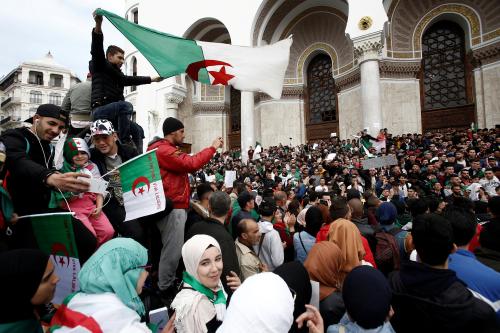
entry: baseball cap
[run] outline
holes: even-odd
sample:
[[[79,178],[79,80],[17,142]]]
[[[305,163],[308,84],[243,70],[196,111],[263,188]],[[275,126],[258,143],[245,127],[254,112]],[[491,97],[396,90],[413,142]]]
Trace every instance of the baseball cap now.
[[[38,107],[36,113],[34,114],[44,117],[48,117],[57,119],[64,122],[67,126],[69,123],[69,113],[58,106],[53,104],[43,104]],[[31,117],[24,122],[33,123],[33,117]]]
[[[98,135],[111,135],[115,132],[114,128],[112,124],[109,120],[102,119],[98,119],[91,124],[90,128],[91,136]]]

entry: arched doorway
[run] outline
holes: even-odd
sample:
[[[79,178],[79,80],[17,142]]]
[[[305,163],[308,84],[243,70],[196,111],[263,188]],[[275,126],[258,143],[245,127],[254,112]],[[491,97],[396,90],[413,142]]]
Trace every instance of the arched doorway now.
[[[306,110],[305,114],[306,120],[306,140],[308,141],[329,138],[332,133],[338,133],[338,125],[337,100],[335,84],[332,72],[332,59],[327,55],[322,53],[315,56],[310,62],[307,68],[307,87],[305,95],[305,104]]]
[[[467,59],[465,45],[465,35],[461,26],[451,21],[439,21],[431,26],[424,34],[422,38],[422,61],[421,84],[422,126],[424,131],[450,127],[457,128],[469,127],[471,123],[475,121],[475,114],[472,96],[472,84],[471,67]]]

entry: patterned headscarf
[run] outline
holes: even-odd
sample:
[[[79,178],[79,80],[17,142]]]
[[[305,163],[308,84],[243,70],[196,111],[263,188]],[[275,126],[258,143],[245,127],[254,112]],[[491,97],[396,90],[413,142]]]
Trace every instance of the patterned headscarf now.
[[[145,316],[145,310],[144,305],[138,295],[136,289],[137,284],[140,274],[144,270],[143,266],[147,264],[148,257],[146,248],[134,240],[129,238],[115,238],[103,244],[89,259],[84,265],[79,274],[79,281],[81,291],[88,294],[98,294],[108,292],[112,292],[127,306],[135,311],[141,316]]]

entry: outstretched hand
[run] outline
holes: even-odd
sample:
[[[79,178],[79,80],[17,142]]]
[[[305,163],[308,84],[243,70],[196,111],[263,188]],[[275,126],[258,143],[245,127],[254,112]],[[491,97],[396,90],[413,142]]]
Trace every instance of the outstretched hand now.
[[[92,14],[96,24],[94,30],[97,33],[101,33],[101,27],[103,19],[103,16],[96,13],[97,9],[92,13]]]
[[[65,174],[57,173],[52,174],[47,178],[46,183],[47,185],[53,187],[62,191],[74,192],[78,193],[87,192],[90,188],[90,179],[86,181],[81,178],[90,178],[90,174],[89,175],[76,172],[63,173]]]
[[[320,313],[317,308],[309,304],[305,304],[307,311],[300,315],[296,320],[299,330],[303,325],[305,320],[307,326],[309,329],[309,333],[324,333],[324,323]]]

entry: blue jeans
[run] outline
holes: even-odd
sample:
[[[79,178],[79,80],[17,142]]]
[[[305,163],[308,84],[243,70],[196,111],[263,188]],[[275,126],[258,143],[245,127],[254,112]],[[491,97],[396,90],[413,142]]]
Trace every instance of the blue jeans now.
[[[108,120],[113,123],[114,126],[118,133],[119,138],[122,143],[130,141],[130,129],[131,119],[133,112],[133,106],[131,103],[124,101],[117,101],[101,106],[97,107],[93,110],[92,117],[93,121],[100,119],[104,119]]]

